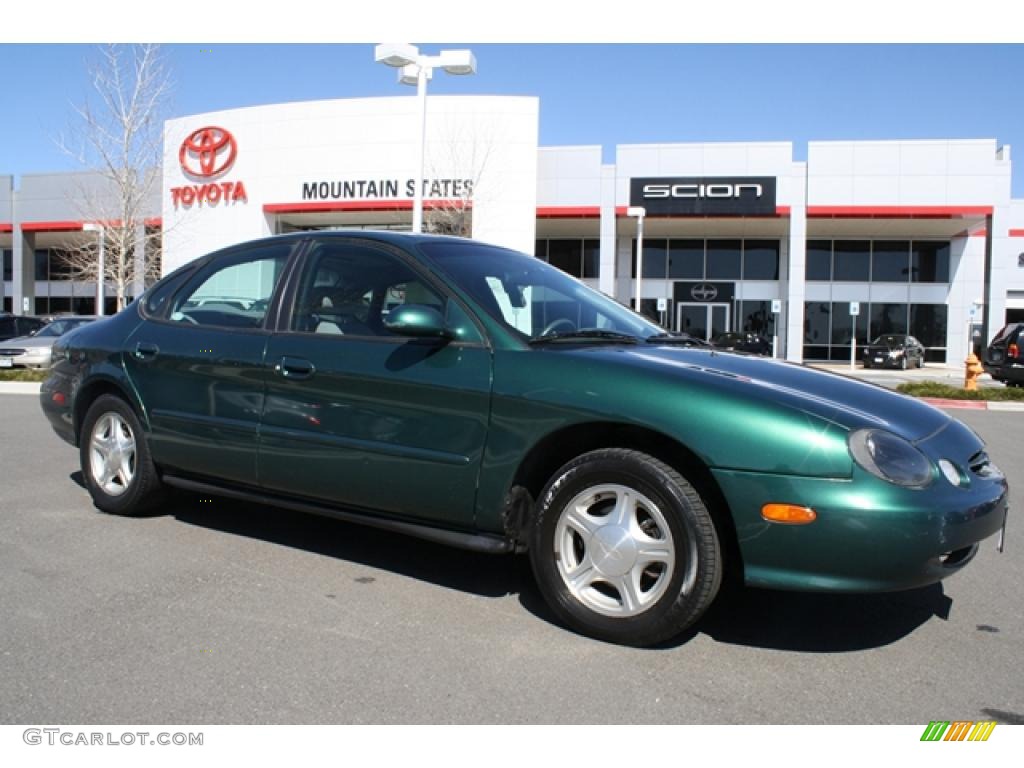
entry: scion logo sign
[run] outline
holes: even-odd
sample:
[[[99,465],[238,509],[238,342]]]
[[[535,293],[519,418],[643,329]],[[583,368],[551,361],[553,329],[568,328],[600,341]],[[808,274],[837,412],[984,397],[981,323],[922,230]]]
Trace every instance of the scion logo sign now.
[[[231,133],[224,128],[213,126],[207,126],[194,131],[185,138],[179,149],[179,162],[182,170],[186,176],[201,183],[171,188],[172,201],[175,207],[190,207],[195,204],[211,206],[247,201],[247,195],[243,181],[212,181],[230,170],[236,160],[238,152],[237,142]]]
[[[645,207],[648,215],[776,215],[776,179],[771,177],[660,177],[631,179],[630,205]]]
[[[702,283],[692,287],[690,291],[691,297],[697,301],[706,302],[712,302],[718,295],[718,290],[714,285],[706,283]]]

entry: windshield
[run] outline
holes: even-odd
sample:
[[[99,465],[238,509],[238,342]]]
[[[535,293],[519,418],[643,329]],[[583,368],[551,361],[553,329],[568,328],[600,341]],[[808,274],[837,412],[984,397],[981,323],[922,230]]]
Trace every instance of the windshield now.
[[[422,250],[461,288],[465,291],[494,318],[527,340],[573,334],[583,331],[601,331],[605,339],[614,340],[616,333],[644,339],[663,333],[663,329],[623,306],[537,258],[513,251],[472,242],[440,241],[421,245]]]
[[[872,342],[871,346],[883,346],[892,347],[901,346],[904,342],[905,337],[901,335],[884,335],[878,337]]]
[[[35,334],[36,338],[54,337],[58,337],[87,321],[83,320],[58,320],[50,323],[44,327]]]

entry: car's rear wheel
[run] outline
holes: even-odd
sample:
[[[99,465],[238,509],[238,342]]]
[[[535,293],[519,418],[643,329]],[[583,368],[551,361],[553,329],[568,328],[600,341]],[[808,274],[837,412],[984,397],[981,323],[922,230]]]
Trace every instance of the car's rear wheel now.
[[[145,512],[161,499],[161,482],[152,463],[141,425],[132,408],[122,399],[112,395],[102,395],[91,404],[83,421],[80,441],[80,460],[85,483],[96,506],[105,512],[122,515],[133,515]]]
[[[655,644],[678,635],[698,619],[714,599],[722,580],[723,562],[714,522],[703,500],[691,484],[673,468],[643,453],[622,449],[603,449],[582,455],[559,469],[542,494],[531,538],[530,555],[534,574],[547,602],[562,621],[575,630],[607,641],[639,646]]]

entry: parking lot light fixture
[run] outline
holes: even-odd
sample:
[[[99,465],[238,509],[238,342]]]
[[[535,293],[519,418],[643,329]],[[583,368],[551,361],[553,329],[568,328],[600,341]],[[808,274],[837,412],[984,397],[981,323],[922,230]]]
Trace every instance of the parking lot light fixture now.
[[[426,105],[427,83],[432,77],[434,68],[439,68],[451,75],[470,75],[476,72],[476,58],[468,49],[444,50],[434,56],[420,54],[416,46],[404,43],[386,43],[375,46],[375,61],[398,69],[398,80],[401,84],[417,86],[419,137],[417,148],[416,175],[414,193],[412,229],[414,233],[422,233],[423,209],[423,187],[426,137]]]

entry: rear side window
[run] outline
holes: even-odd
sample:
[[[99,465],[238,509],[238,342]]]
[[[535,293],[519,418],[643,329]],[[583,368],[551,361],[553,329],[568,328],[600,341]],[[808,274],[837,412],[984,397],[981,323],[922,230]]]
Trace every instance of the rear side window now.
[[[243,250],[215,259],[189,281],[181,291],[175,294],[168,319],[172,322],[191,325],[254,329],[262,327],[269,308],[270,301],[279,282],[293,244],[289,242],[262,246]]]
[[[1020,324],[1010,324],[1003,327],[992,340],[993,344],[1003,341],[1008,341],[1012,339],[1024,325]]]

